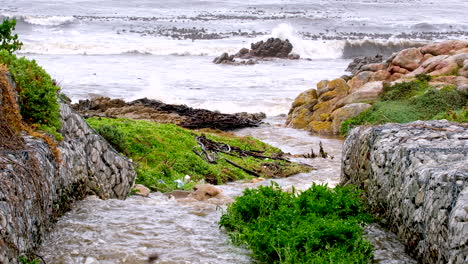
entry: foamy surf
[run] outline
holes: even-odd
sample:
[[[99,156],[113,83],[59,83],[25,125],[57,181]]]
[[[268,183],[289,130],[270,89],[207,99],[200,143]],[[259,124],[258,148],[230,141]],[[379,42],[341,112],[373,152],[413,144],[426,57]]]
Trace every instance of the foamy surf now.
[[[39,26],[58,26],[72,23],[76,20],[75,17],[71,16],[43,16],[21,15],[15,15],[7,13],[0,15],[0,18],[2,18],[16,19],[18,23],[22,23]]]
[[[372,56],[379,54],[386,56],[405,48],[421,46],[424,42],[410,41],[402,39],[382,40],[308,40],[301,37],[292,26],[283,23],[273,29],[271,35],[255,38],[234,38],[219,40],[177,40],[169,38],[104,35],[99,38],[89,37],[84,33],[66,35],[60,34],[53,38],[48,38],[31,42],[24,41],[24,47],[18,52],[23,54],[78,55],[107,55],[130,54],[145,54],[163,56],[171,55],[180,56],[218,56],[223,53],[235,54],[243,47],[250,48],[250,43],[272,37],[279,38],[283,40],[287,39],[293,44],[293,53],[299,54],[304,59],[328,59],[351,58],[362,56]],[[48,24],[61,23],[68,20],[64,17],[55,18],[49,17],[48,19],[34,18],[29,18],[36,23]]]

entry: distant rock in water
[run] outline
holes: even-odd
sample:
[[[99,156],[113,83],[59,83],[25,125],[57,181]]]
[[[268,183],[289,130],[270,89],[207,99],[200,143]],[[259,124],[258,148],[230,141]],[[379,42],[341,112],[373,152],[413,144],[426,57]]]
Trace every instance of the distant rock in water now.
[[[145,98],[136,100],[128,103],[120,99],[113,99],[106,97],[99,97],[91,99],[81,100],[72,107],[86,117],[96,116],[114,118],[129,118],[142,120],[146,120],[163,123],[173,123],[189,129],[198,129],[205,128],[218,129],[226,131],[240,128],[257,126],[266,116],[262,113],[251,114],[247,113],[225,114],[213,111],[202,109],[196,109],[183,105],[176,105],[166,104],[160,101]]]
[[[278,38],[270,38],[266,41],[261,41],[251,44],[251,49],[243,48],[237,53],[234,55],[229,55],[228,53],[224,53],[220,56],[215,58],[213,62],[217,64],[224,64],[243,65],[241,64],[251,65],[257,62],[253,59],[275,58],[294,59],[298,59],[301,57],[296,54],[292,54],[293,45],[287,40],[282,40]],[[235,58],[244,59],[240,61],[236,61]]]
[[[370,64],[379,63],[381,63],[383,60],[383,56],[381,55],[377,55],[375,56],[368,56],[357,58],[356,58],[350,63],[346,69],[346,71],[351,72],[353,75],[359,72],[363,66]]]

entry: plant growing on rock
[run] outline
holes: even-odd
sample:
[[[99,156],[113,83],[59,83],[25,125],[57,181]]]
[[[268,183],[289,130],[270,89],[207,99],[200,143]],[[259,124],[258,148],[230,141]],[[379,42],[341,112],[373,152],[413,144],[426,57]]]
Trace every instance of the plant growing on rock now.
[[[351,128],[360,125],[372,125],[388,123],[405,123],[418,120],[426,120],[450,118],[449,113],[457,113],[457,115],[452,115],[452,121],[466,122],[465,116],[468,99],[466,95],[458,91],[454,87],[448,86],[439,89],[435,89],[428,84],[428,77],[424,75],[420,75],[417,80],[409,82],[400,83],[390,86],[385,86],[383,94],[380,96],[380,100],[367,110],[352,118],[345,120],[341,125],[340,133],[345,136]]]
[[[20,112],[24,121],[34,127],[53,135],[57,139],[62,139],[59,130],[61,126],[59,108],[59,104],[57,98],[57,93],[59,89],[53,82],[49,74],[43,69],[33,60],[29,60],[23,57],[19,58],[5,50],[0,50],[0,64],[6,65],[16,84],[18,89]]]
[[[0,26],[0,50],[5,50],[9,53],[13,53],[15,51],[20,49],[23,44],[23,43],[18,40],[18,35],[16,34],[12,34],[12,32],[15,28],[16,24],[16,19],[8,20],[10,19],[5,19]]]

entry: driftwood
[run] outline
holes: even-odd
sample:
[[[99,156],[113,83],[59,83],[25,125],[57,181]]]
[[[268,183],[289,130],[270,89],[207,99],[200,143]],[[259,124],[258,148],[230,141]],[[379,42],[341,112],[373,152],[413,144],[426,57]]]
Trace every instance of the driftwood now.
[[[334,156],[329,155],[326,151],[325,153],[321,140],[319,144],[319,155],[315,154],[313,148],[311,148],[311,153],[306,154],[302,155],[302,157],[307,158],[312,158],[310,159],[319,158],[327,158],[334,159]]]
[[[224,143],[214,141],[207,138],[203,134],[195,138],[199,146],[194,147],[193,152],[202,158],[209,163],[216,164],[219,158],[218,153],[222,153],[236,157],[252,157],[262,159],[268,159],[279,160],[289,162],[291,161],[279,156],[269,156],[263,155],[264,151],[252,150],[243,150],[237,147]],[[260,175],[253,171],[243,167],[226,158],[220,158],[235,167],[241,169],[247,173],[254,176],[259,177]],[[196,150],[197,147],[200,150]]]

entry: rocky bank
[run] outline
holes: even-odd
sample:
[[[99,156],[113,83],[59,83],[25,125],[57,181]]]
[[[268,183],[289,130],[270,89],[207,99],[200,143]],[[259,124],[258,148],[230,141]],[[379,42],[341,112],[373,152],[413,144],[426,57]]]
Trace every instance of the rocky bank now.
[[[343,148],[341,184],[354,184],[363,189],[369,204],[375,215],[404,241],[408,251],[421,263],[450,263],[457,264],[468,263],[468,125],[443,121],[418,121],[406,124],[388,124],[372,127],[359,127],[352,130],[346,140]]]
[[[223,131],[247,127],[253,127],[259,125],[262,119],[266,117],[264,113],[251,114],[247,113],[226,114],[203,109],[196,109],[183,105],[176,105],[166,104],[159,101],[145,98],[140,99],[130,102],[126,102],[120,99],[111,99],[107,97],[99,97],[91,99],[81,100],[72,107],[85,117],[90,117],[127,118],[151,121],[161,123],[173,123],[185,128],[195,129],[207,128],[225,130]]]
[[[324,80],[318,83],[316,89],[310,89],[303,92],[295,99],[289,112],[286,124],[291,127],[302,129],[321,134],[338,134],[342,123],[346,120],[353,117],[370,108],[372,104],[378,100],[379,96],[383,93],[385,84],[414,81],[416,74],[426,74],[432,77],[429,84],[436,88],[440,88],[448,85],[455,86],[458,91],[468,94],[468,41],[460,41],[452,40],[419,47],[409,48],[393,54],[388,60],[378,62],[380,57],[354,61],[347,70],[353,72],[353,76],[345,76],[330,81]]]
[[[16,88],[8,73],[1,73],[0,78],[0,115],[1,119],[0,136],[0,264],[17,263],[19,255],[33,255],[35,251],[56,219],[69,209],[72,202],[83,198],[89,194],[94,194],[104,199],[110,198],[125,199],[133,185],[136,175],[132,162],[118,153],[99,135],[90,128],[81,116],[72,109],[66,103],[60,102],[60,111],[62,126],[60,132],[63,136],[63,140],[54,147],[47,143],[43,139],[23,133],[19,134],[14,132],[11,126],[12,122],[22,122],[18,120],[8,120],[8,111],[18,112],[18,105],[15,99]]]

